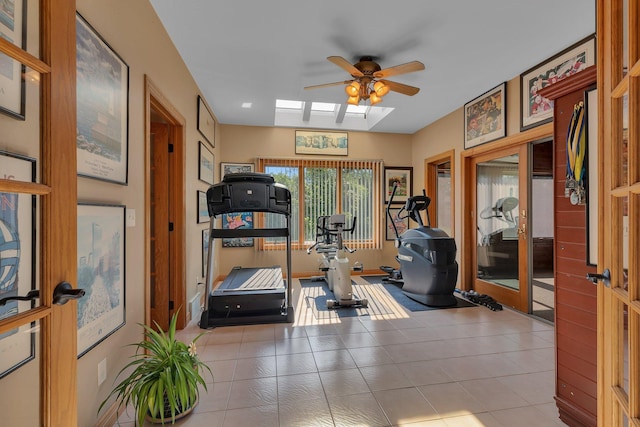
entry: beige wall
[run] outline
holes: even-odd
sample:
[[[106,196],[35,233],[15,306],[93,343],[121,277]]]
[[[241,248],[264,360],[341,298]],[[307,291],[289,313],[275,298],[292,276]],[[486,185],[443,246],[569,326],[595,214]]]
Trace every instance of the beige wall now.
[[[295,129],[220,125],[221,145],[220,152],[222,161],[227,162],[257,163],[255,158],[268,156],[290,158],[296,157],[294,149]],[[349,132],[349,158],[358,159],[382,159],[388,166],[411,166],[411,135],[401,134],[354,132]],[[220,248],[220,241],[216,246],[218,257],[217,274],[226,275],[234,265],[247,266],[286,265],[285,253],[279,252],[259,252],[251,248]],[[383,250],[359,250],[349,256],[350,261],[359,261],[363,263],[365,270],[378,271],[380,264],[397,266],[394,260],[395,250],[392,242],[385,242]],[[297,250],[292,252],[292,267],[294,275],[317,274],[318,256],[313,253],[308,256],[304,250]],[[382,211],[385,206],[379,206]]]
[[[196,190],[206,190],[208,185],[198,180],[198,142],[201,138],[196,128],[197,98],[199,90],[148,1],[112,0],[79,0],[77,6],[79,12],[129,65],[129,148],[128,185],[124,186],[78,177],[78,196],[80,201],[121,204],[136,211],[136,226],[126,228],[126,325],[78,360],[79,425],[87,426],[95,424],[97,407],[111,389],[117,373],[126,362],[131,350],[126,345],[140,340],[142,331],[138,323],[144,322],[144,219],[149,213],[145,211],[144,194],[145,177],[144,110],[144,79],[145,73],[163,95],[186,120],[186,230],[187,234],[186,273],[187,302],[196,292],[196,284],[201,274],[200,234],[205,225],[196,223]],[[107,380],[99,387],[97,381],[98,363],[107,358]],[[215,157],[220,160],[219,144],[216,144]]]

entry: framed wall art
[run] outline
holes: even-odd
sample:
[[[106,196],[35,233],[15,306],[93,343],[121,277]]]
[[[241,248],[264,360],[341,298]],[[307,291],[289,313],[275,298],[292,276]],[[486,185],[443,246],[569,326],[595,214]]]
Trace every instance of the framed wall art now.
[[[220,180],[224,179],[224,176],[228,174],[237,173],[254,172],[255,167],[253,163],[221,163],[220,168]]]
[[[340,155],[344,156],[348,155],[348,136],[347,132],[319,131],[312,131],[296,130],[295,135],[295,154],[302,154],[327,155]]]
[[[585,69],[595,64],[596,55],[595,44],[595,38],[593,35],[588,37],[520,75],[521,99],[521,131],[552,121],[553,111],[553,102],[538,94],[539,90]]]
[[[253,212],[234,212],[222,215],[222,229],[227,229],[231,230],[240,228],[245,229],[253,229]],[[254,237],[239,237],[237,238],[222,238],[222,247],[254,247]]]
[[[397,188],[393,198],[393,203],[404,203],[412,194],[412,177],[413,167],[385,167],[384,172],[385,203],[388,203],[393,191],[395,185],[397,184]]]
[[[465,133],[464,148],[466,149],[507,136],[506,135],[506,83],[503,83],[494,88],[464,105],[465,121]]]
[[[409,220],[408,216],[401,218],[397,215],[401,210],[401,208],[390,208],[389,211],[391,218],[385,212],[386,218],[386,227],[385,229],[386,235],[385,239],[388,241],[392,241],[396,239],[396,231],[397,229],[398,236],[405,232],[409,227]],[[395,223],[395,229],[393,228]]]
[[[78,208],[78,288],[85,289],[85,297],[78,299],[77,317],[78,357],[81,357],[125,324],[125,241],[125,205],[89,204],[79,203]]]
[[[128,180],[128,101],[129,67],[117,53],[112,49],[80,14],[76,14],[77,80],[77,161],[78,175],[82,176],[126,185]]]
[[[36,289],[35,262],[35,246],[36,242],[35,221],[36,198],[32,195],[0,192],[0,298],[4,304],[0,306],[0,318],[5,319],[27,311],[35,306],[34,301],[3,300],[7,298],[27,295],[29,291]],[[30,327],[26,325],[0,334],[0,378],[4,377],[35,358],[35,337]],[[6,179],[27,182],[35,182],[36,174],[36,161],[31,158],[6,152],[0,150],[0,179]]]
[[[26,69],[24,65],[6,55],[0,55],[0,112],[7,115],[21,120],[25,120],[25,83],[24,76]],[[26,26],[27,22],[26,5],[26,0],[15,0],[3,2],[0,8],[0,35],[8,41],[23,49],[26,49]]]
[[[210,230],[211,229],[207,228],[202,230],[202,277],[206,277],[207,269],[207,265],[208,253],[210,241]]]
[[[207,199],[206,192],[197,190],[197,223],[205,223],[210,221],[210,217],[208,212]]]
[[[215,121],[212,114],[203,98],[198,94],[197,115],[197,129],[206,140],[206,141],[210,143],[212,147],[215,147]]]
[[[214,183],[214,155],[204,143],[199,142],[199,165],[198,169],[199,179],[204,182],[211,185]]]

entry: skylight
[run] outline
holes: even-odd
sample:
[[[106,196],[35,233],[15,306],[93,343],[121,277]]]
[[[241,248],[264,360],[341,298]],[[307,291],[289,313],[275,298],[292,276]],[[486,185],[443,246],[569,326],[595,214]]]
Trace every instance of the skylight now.
[[[277,99],[276,104],[274,122],[275,126],[306,128],[316,128],[342,130],[352,130],[369,131],[386,116],[394,110],[394,108],[368,105],[352,105],[309,101],[283,100]]]

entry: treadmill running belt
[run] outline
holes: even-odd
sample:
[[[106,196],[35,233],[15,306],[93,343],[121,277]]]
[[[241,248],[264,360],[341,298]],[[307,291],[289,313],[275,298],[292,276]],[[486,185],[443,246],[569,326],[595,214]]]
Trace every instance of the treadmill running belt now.
[[[279,290],[285,287],[280,266],[273,267],[247,268],[234,267],[225,280],[221,283],[219,287],[213,290],[212,294],[219,292],[235,292],[242,291],[251,292],[271,290]]]

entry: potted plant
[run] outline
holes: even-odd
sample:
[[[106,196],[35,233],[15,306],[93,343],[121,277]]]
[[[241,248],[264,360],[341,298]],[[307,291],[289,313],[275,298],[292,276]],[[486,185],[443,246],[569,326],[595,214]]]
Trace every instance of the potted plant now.
[[[98,412],[114,394],[118,403],[118,410],[123,406],[132,405],[136,412],[136,420],[138,425],[142,426],[145,419],[164,425],[165,420],[173,422],[189,413],[197,403],[199,396],[199,385],[208,390],[202,374],[206,370],[211,374],[211,369],[197,358],[196,342],[203,334],[199,334],[189,345],[175,339],[178,309],[171,318],[167,333],[155,322],[156,330],[146,325],[142,325],[144,329],[144,340],[132,345],[137,347],[136,353],[130,358],[134,359],[121,369],[116,379],[131,368],[134,370],[120,382],[100,405]]]

